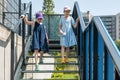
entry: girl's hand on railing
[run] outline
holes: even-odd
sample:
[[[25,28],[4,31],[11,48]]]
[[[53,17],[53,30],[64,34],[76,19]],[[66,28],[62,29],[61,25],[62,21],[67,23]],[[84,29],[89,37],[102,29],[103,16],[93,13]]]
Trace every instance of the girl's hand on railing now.
[[[47,44],[49,44],[49,39],[47,39]]]
[[[23,19],[25,18],[25,15],[21,15],[20,18]]]
[[[76,20],[76,22],[79,22],[80,20],[79,16]]]

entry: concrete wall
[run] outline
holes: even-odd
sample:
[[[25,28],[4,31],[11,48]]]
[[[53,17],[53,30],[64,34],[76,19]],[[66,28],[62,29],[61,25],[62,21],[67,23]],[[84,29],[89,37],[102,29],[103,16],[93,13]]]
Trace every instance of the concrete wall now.
[[[5,28],[1,25],[0,26],[0,80],[10,80],[10,69],[11,63],[10,65],[11,55],[11,32]],[[17,63],[21,54],[22,48],[22,41],[21,37],[16,34],[15,35],[15,44],[14,42],[15,46],[15,57],[16,55],[15,59],[15,63]]]

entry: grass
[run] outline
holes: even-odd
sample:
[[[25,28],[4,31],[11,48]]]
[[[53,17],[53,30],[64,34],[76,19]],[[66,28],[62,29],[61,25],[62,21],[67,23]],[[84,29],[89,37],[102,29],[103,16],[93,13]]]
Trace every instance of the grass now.
[[[79,80],[79,76],[76,72],[76,74],[70,73],[53,73],[50,80],[55,79],[74,79]],[[57,71],[62,70],[77,70],[77,66],[73,65],[70,65],[65,64],[61,65],[55,65],[55,70],[59,70]],[[62,55],[58,52],[51,55],[55,56],[60,56]],[[59,62],[60,64],[61,58],[55,58],[55,62]],[[78,59],[74,58],[69,58],[70,63],[71,61],[75,61]],[[70,55],[75,55],[75,52],[71,52]]]
[[[68,79],[66,78],[73,79],[78,79],[78,74],[64,74],[63,77],[63,79]]]

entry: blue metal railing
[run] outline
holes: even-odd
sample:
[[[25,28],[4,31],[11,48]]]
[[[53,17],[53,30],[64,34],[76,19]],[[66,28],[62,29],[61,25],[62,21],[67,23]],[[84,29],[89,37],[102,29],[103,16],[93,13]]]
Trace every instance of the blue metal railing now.
[[[81,80],[120,80],[120,53],[114,42],[108,33],[108,32],[105,27],[103,23],[99,17],[93,17],[88,26],[86,28],[85,23],[83,20],[83,17],[80,11],[79,6],[77,2],[75,2],[72,16],[73,16],[75,20],[78,16],[80,18],[80,22],[77,29],[78,48],[79,61],[80,65],[79,64],[80,74]]]

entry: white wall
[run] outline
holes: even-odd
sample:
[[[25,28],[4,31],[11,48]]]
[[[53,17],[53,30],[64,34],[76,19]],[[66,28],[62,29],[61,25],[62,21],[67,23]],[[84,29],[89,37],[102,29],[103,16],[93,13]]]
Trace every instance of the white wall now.
[[[0,80],[10,80],[10,69],[11,63],[10,65],[11,55],[11,43],[10,34],[11,34],[9,30],[8,30],[2,26],[0,24]],[[14,46],[15,44],[15,49],[16,55],[15,53],[16,58],[15,61],[17,64],[17,60],[18,61],[21,54],[22,48],[22,41],[21,37],[16,34],[15,35],[15,41]]]

